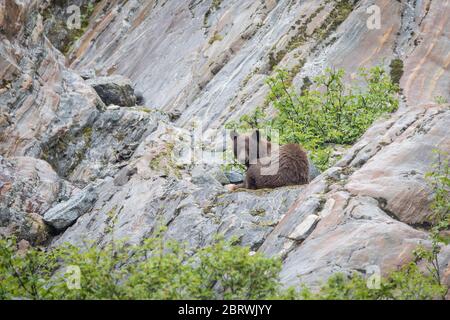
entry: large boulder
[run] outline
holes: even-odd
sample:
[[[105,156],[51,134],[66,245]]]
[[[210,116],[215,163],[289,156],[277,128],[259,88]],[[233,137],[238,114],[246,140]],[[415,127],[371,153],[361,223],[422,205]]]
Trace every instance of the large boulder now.
[[[54,205],[55,203],[69,199],[77,189],[59,177],[49,164],[42,160],[28,157],[23,157],[5,158],[0,155],[0,235],[15,235],[20,239],[24,239],[36,244],[43,243],[49,239],[49,230],[42,219],[42,215]]]
[[[317,168],[311,160],[309,156],[308,158],[308,162],[309,174],[309,181],[313,181],[316,177],[320,175],[320,170],[318,169]]]
[[[382,209],[397,219],[408,224],[418,226],[428,224],[431,213],[430,208],[432,195],[429,183],[426,181],[425,174],[433,169],[433,162],[437,161],[435,150],[447,152],[450,150],[450,113],[447,105],[439,107],[435,106],[424,106],[416,108],[412,108],[384,123],[384,127],[376,126],[365,135],[362,140],[353,147],[351,152],[341,161],[337,165],[343,167],[349,166],[359,170],[350,176],[346,188],[353,194],[358,195],[369,196],[379,201]]]
[[[113,76],[97,77],[86,80],[88,84],[93,87],[98,94],[106,105],[116,105],[126,107],[130,107],[136,105],[136,98],[132,84],[129,79],[119,75],[115,75]]]
[[[56,205],[46,212],[44,213],[43,218],[44,221],[58,231],[62,231],[63,230],[72,224],[82,215],[90,210],[97,199],[97,195],[94,185],[89,185],[69,199]]]
[[[69,131],[60,134],[46,144],[46,160],[51,163],[58,173],[69,180],[84,185],[98,178],[113,177],[119,170],[125,166],[142,140],[154,131],[160,122],[167,121],[167,117],[159,112],[150,109],[110,106],[90,124],[79,131]]]

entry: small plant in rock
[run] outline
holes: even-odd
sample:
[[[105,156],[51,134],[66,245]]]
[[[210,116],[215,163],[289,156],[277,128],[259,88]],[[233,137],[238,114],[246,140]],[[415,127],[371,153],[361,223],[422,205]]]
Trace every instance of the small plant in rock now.
[[[209,40],[208,42],[211,46],[214,42],[218,41],[221,41],[223,38],[223,36],[216,31],[213,35]]]
[[[448,101],[445,97],[441,96],[436,96],[435,98],[434,96],[434,101],[435,103],[440,105],[447,104],[448,102]]]

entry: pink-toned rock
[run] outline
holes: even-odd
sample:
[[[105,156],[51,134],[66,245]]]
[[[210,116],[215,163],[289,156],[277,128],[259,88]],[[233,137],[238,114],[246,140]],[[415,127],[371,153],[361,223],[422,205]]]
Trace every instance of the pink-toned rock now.
[[[396,269],[411,260],[413,256],[412,252],[420,244],[429,244],[429,237],[426,231],[415,229],[415,226],[424,224],[431,213],[429,206],[432,198],[432,193],[424,177],[425,173],[432,170],[432,166],[436,159],[434,148],[446,152],[450,151],[450,108],[446,105],[425,105],[417,107],[400,110],[387,120],[380,120],[348,151],[341,161],[318,177],[311,184],[307,186],[298,199],[261,246],[260,251],[273,256],[283,257],[282,281],[290,286],[303,282],[314,287],[318,286],[335,272],[350,274],[354,272],[364,272],[375,265],[384,275]],[[307,223],[312,214],[318,217],[318,221],[306,237],[298,238],[292,237],[296,229]],[[444,250],[440,259],[442,274],[446,282],[449,259],[448,250]],[[320,205],[313,205],[317,198]]]
[[[371,266],[377,266],[384,275],[412,259],[412,252],[420,243],[425,241],[427,237],[425,232],[418,231],[389,217],[379,208],[376,200],[363,197],[354,197],[349,196],[348,202],[343,206],[336,206],[330,214],[318,223],[318,225],[311,235],[300,245],[292,249],[287,255],[283,262],[283,269],[281,275],[283,282],[293,284],[304,282],[312,286],[317,285],[324,281],[335,272],[342,272],[346,274],[350,274],[355,271],[365,271]]]
[[[450,114],[448,106],[424,106],[416,109],[421,111],[410,125],[403,127],[393,126],[376,139],[371,141],[371,148],[379,151],[374,155],[357,171],[350,177],[346,187],[352,194],[363,195],[378,199],[383,209],[402,221],[409,224],[422,224],[426,222],[431,213],[429,206],[432,199],[429,184],[425,178],[425,174],[433,170],[432,166],[437,157],[433,150],[450,150]],[[408,118],[408,112],[399,117],[398,121],[402,122],[404,118]],[[396,139],[389,143],[393,136]],[[364,152],[364,148],[356,156]]]
[[[417,46],[410,49],[410,54],[406,60],[404,70],[405,75],[401,81],[401,85],[410,104],[417,104],[426,103],[434,100],[438,96],[446,97],[448,99],[450,84],[450,78],[448,75],[450,60],[449,52],[450,38],[450,21],[449,17],[450,3],[447,1],[438,2],[429,0],[423,1],[416,12],[418,13],[416,18],[419,23],[419,28],[413,36],[413,41]]]

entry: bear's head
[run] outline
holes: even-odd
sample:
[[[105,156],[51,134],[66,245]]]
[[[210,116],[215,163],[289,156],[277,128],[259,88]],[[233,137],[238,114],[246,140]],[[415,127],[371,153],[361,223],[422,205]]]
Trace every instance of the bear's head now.
[[[233,153],[235,158],[240,162],[248,167],[251,164],[256,164],[258,161],[258,159],[266,157],[270,155],[272,146],[270,142],[265,139],[261,138],[261,134],[259,130],[255,130],[249,134],[239,134],[234,130],[230,132],[230,136],[232,140],[233,146]]]

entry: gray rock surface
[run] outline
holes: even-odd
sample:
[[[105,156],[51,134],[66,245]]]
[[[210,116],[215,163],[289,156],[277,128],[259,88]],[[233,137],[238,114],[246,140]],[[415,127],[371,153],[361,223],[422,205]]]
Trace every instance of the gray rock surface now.
[[[342,68],[352,74],[362,67],[368,67],[382,63],[389,64],[392,59],[399,58],[404,62],[404,74],[400,81],[408,104],[413,105],[433,102],[435,96],[443,96],[450,100],[447,59],[450,43],[447,31],[450,27],[448,16],[439,1],[381,0],[340,1],[316,0],[306,1],[276,0],[252,1],[248,0],[214,1],[162,1],[151,3],[144,0],[132,0],[119,5],[120,9],[109,3],[100,3],[91,19],[89,30],[70,53],[71,66],[78,70],[97,68],[98,75],[119,74],[127,76],[143,94],[149,106],[167,111],[179,110],[181,115],[176,124],[187,127],[194,117],[202,118],[205,128],[219,128],[227,121],[237,119],[263,103],[268,90],[265,80],[279,66],[292,72],[294,85],[300,89],[306,77],[312,78],[327,67]],[[382,21],[379,29],[368,29],[367,24],[370,15],[366,9],[375,4],[381,9]]]
[[[0,154],[6,157],[15,156],[27,156],[46,159],[53,157],[53,145],[63,145],[66,136],[81,136],[85,128],[89,127],[103,110],[105,106],[94,90],[78,75],[65,67],[65,58],[60,52],[56,50],[43,34],[42,16],[38,12],[37,8],[41,1],[10,1],[5,9],[8,19],[0,21],[5,32],[0,33],[0,61],[6,64],[6,70],[13,70],[1,80],[8,79],[6,84],[0,86],[0,120],[0,145]],[[8,33],[8,28],[14,25],[15,29],[13,33]],[[18,22],[10,24],[9,20]],[[75,160],[75,155],[69,155]]]
[[[313,181],[316,177],[320,175],[321,172],[316,167],[309,157],[308,157],[309,175],[309,181]]]
[[[156,129],[160,121],[167,120],[167,117],[156,111],[140,107],[125,108],[120,107],[114,108],[108,107],[106,111],[102,112],[91,125],[84,128],[82,132],[74,135],[67,134],[55,144],[51,146],[52,151],[46,159],[55,167],[59,174],[70,180],[84,185],[98,178],[113,177],[119,170],[125,166],[142,140]],[[60,144],[62,139],[64,143]]]
[[[52,207],[51,209],[44,213],[43,218],[44,222],[56,229],[58,232],[63,230],[72,224],[81,216],[87,212],[91,210],[93,205],[97,199],[98,196],[95,189],[96,189],[94,185],[89,185],[74,195],[68,200],[58,204]]]
[[[237,184],[243,182],[244,178],[244,174],[240,173],[242,172],[234,171],[229,171],[225,173],[230,183],[235,184]]]

